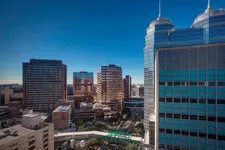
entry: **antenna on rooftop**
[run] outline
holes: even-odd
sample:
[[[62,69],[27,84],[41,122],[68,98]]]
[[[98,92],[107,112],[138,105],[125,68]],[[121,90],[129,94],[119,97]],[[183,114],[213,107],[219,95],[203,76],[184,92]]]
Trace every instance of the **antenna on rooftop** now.
[[[157,17],[161,17],[161,0],[159,0],[159,16]]]
[[[210,9],[211,8],[211,4],[210,0],[208,0],[208,7],[206,8]]]

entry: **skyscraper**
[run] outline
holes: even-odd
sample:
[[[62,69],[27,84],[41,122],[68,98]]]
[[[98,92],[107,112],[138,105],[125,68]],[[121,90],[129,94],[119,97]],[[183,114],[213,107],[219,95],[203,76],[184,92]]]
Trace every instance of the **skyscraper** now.
[[[91,72],[74,72],[73,75],[73,94],[75,95],[80,94],[84,94],[91,93],[92,95],[93,89],[93,73]]]
[[[191,28],[177,30],[170,20],[163,18],[160,14],[157,20],[152,22],[147,30],[145,53],[145,121],[144,121],[146,132],[145,141],[150,140],[150,144],[155,144],[155,149],[225,149],[225,60],[225,9],[211,9],[209,2],[207,10],[196,18]],[[151,130],[151,124],[155,119],[155,132]],[[155,141],[152,140],[155,136]]]
[[[107,105],[111,102],[115,100],[120,101],[122,101],[124,97],[123,88],[124,84],[123,86],[122,69],[122,68],[118,66],[114,65],[110,65],[108,66],[102,66],[97,74],[97,100],[100,101],[103,105]]]
[[[126,77],[125,75],[124,84],[124,99],[128,99],[131,98],[131,76],[127,75]]]
[[[58,60],[46,60],[36,59],[32,59],[27,63],[23,63],[23,79],[24,99],[24,103],[26,107],[32,109],[36,111],[41,111],[48,112],[54,110],[55,104],[61,99],[66,99],[67,91],[66,93],[67,73],[67,66],[62,63],[62,61]]]

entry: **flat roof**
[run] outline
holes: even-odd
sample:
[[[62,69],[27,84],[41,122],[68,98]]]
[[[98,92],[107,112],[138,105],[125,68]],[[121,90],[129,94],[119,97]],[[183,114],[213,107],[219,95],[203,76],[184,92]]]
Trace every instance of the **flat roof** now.
[[[2,132],[7,130],[11,131],[12,134],[13,132],[17,131],[18,136],[10,136],[10,135],[6,137],[2,138],[0,138],[0,145],[2,145],[6,143],[8,143],[19,138],[23,136],[25,136],[34,132],[36,132],[30,129],[25,128],[20,125],[15,125],[8,128],[2,129],[0,131],[0,137],[4,135],[6,135]]]
[[[225,45],[225,43],[217,43],[213,44],[206,44],[194,45],[180,46],[174,47],[176,46],[172,47],[159,48],[155,49],[158,51],[165,50],[182,50],[192,48],[206,47],[215,46],[221,46]]]
[[[57,107],[53,112],[67,112],[71,107],[71,105],[61,105]]]
[[[30,113],[32,114],[26,114],[22,116],[28,117],[32,117],[39,116],[41,114]]]

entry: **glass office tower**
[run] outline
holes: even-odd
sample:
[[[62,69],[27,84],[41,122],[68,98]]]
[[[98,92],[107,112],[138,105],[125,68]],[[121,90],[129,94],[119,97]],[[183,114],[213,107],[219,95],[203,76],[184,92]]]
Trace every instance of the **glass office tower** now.
[[[145,143],[150,142],[150,145],[155,144],[155,149],[213,149],[225,149],[225,10],[222,9],[214,10],[209,7],[205,12],[198,16],[191,27],[192,28],[176,30],[172,22],[161,17],[152,23],[147,30],[145,52],[145,110],[144,123],[146,132],[145,139]]]

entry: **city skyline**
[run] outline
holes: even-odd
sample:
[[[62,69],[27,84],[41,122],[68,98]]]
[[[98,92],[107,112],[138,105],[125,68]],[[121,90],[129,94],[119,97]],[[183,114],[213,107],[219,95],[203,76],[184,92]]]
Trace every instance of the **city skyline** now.
[[[12,3],[5,1],[0,2],[0,16],[2,24],[0,30],[0,39],[2,39],[0,43],[0,50],[2,55],[0,57],[0,66],[2,70],[0,73],[0,84],[11,83],[22,83],[22,62],[28,61],[32,58],[40,59],[61,60],[68,66],[68,84],[72,84],[72,72],[85,70],[83,71],[94,72],[94,83],[96,84],[96,77],[97,71],[102,65],[115,64],[121,66],[124,70],[123,75],[131,75],[134,83],[139,84],[143,84],[144,80],[143,61],[144,37],[146,28],[152,20],[156,19],[158,10],[158,1],[143,0],[142,2],[134,2],[122,1],[124,2],[114,1],[105,2],[100,0],[95,2],[89,2],[87,6],[85,2],[74,2],[70,1],[66,4],[55,0],[54,3],[41,1],[37,2],[23,1],[19,3]],[[190,2],[185,5],[187,7],[179,7],[183,4],[181,1],[173,0],[171,1],[162,1],[162,14],[173,21],[177,28],[185,28],[190,26],[194,18],[206,8],[207,4],[207,0],[200,0],[195,3],[195,9]],[[215,0],[211,2],[213,8],[225,8],[224,0]],[[178,11],[183,15],[177,16],[175,11]],[[169,9],[174,6],[176,10]],[[112,5],[114,9],[110,9]]]

